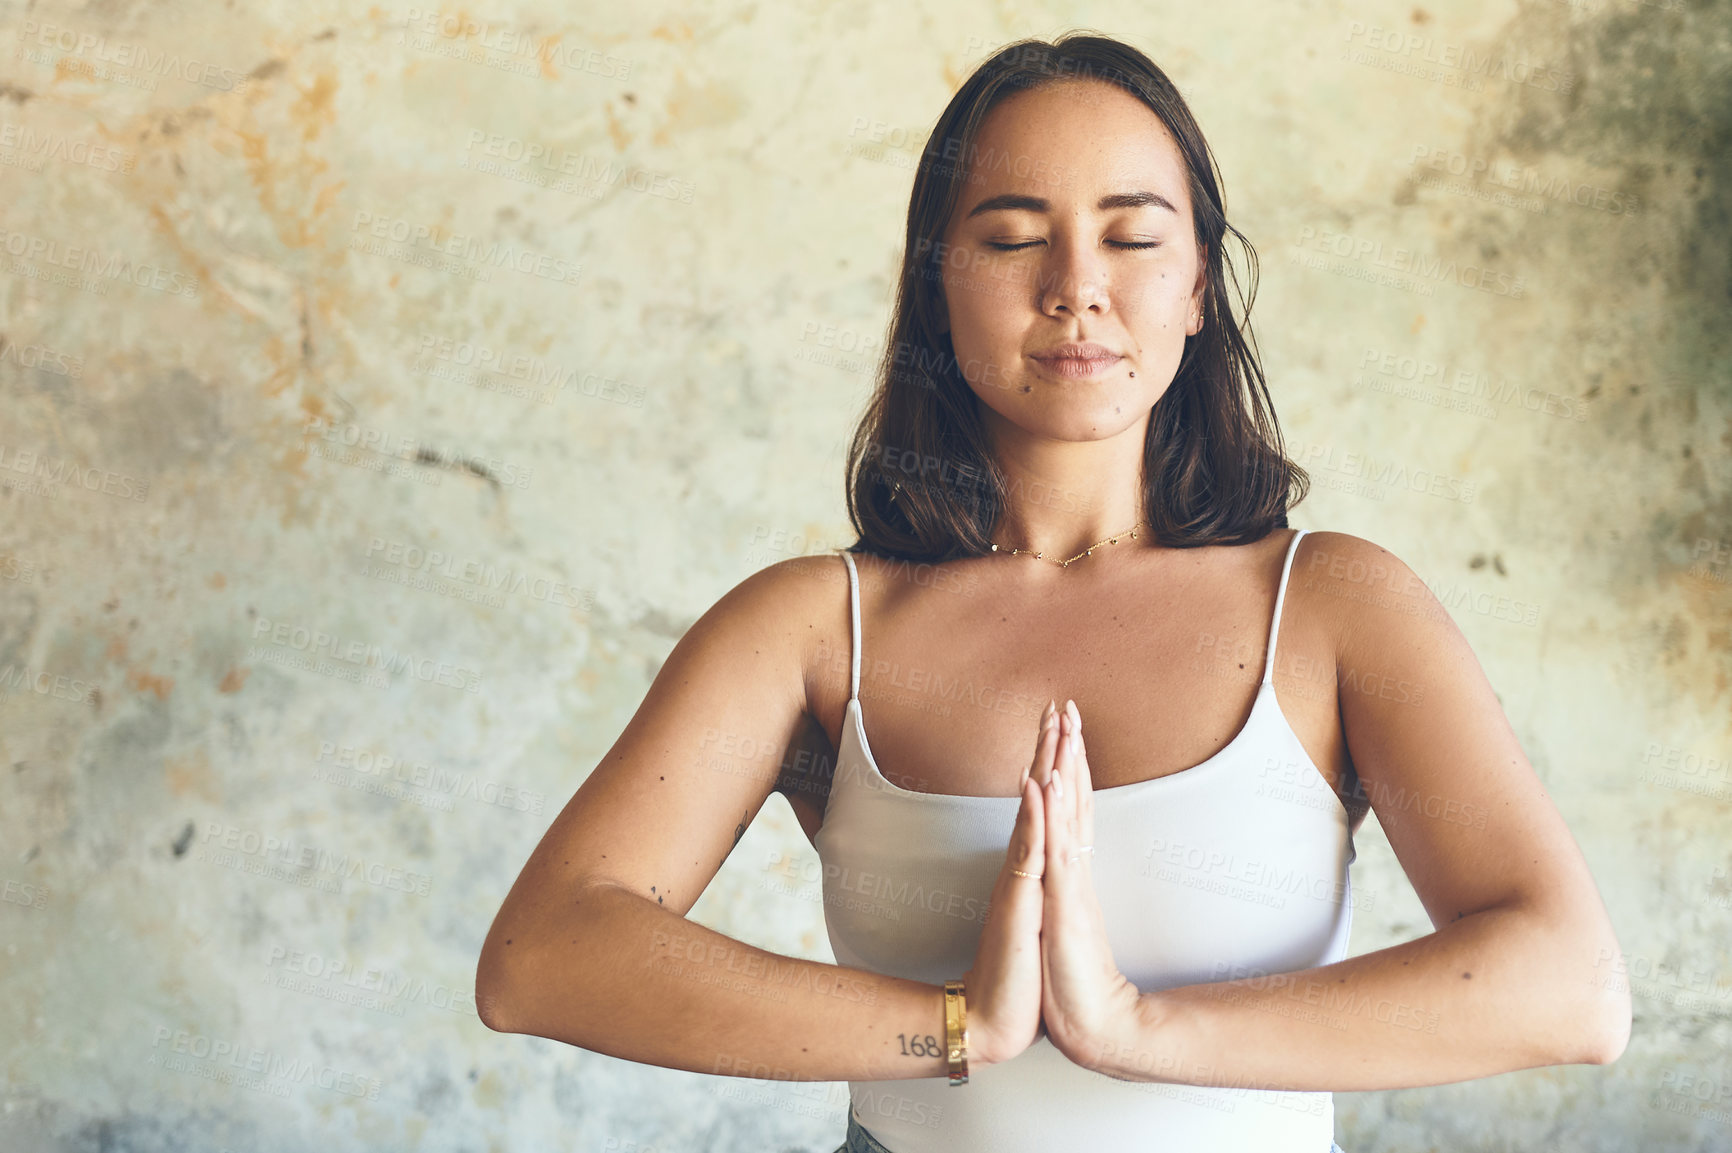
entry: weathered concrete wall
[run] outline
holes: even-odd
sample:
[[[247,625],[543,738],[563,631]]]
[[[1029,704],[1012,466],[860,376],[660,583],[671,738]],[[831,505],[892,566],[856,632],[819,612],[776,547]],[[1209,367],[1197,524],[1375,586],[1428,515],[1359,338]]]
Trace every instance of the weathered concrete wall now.
[[[482,1028],[472,1010],[473,963],[492,912],[542,831],[627,720],[677,636],[747,572],[794,552],[845,543],[840,450],[870,384],[857,341],[881,341],[910,174],[925,126],[991,45],[1085,23],[1143,46],[1182,84],[1221,159],[1235,220],[1264,258],[1256,324],[1288,442],[1317,482],[1295,523],[1363,534],[1404,557],[1446,599],[1595,870],[1629,955],[1637,1034],[1617,1066],[1542,1070],[1441,1088],[1338,1096],[1340,1143],[1358,1151],[1732,1148],[1732,724],[1732,354],[1732,6],[1723,0],[1321,5],[1151,3],[883,6],[529,4],[447,12],[315,3],[48,6],[0,3],[0,789],[1,1146],[10,1149],[831,1149],[841,1138],[846,1087],[762,1085],[636,1065]],[[751,829],[691,916],[768,949],[828,959],[813,855],[778,798]],[[1359,838],[1355,953],[1428,932],[1429,925],[1373,819]],[[463,578],[490,566],[511,576],[498,592]]]

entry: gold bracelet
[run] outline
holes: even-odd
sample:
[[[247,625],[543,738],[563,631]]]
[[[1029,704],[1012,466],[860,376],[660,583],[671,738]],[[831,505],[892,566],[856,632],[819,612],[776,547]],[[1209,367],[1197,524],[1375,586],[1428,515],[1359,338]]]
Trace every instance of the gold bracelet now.
[[[964,982],[960,980],[950,980],[945,983],[946,1044],[949,1085],[956,1086],[966,1084],[968,1079],[966,1004]]]

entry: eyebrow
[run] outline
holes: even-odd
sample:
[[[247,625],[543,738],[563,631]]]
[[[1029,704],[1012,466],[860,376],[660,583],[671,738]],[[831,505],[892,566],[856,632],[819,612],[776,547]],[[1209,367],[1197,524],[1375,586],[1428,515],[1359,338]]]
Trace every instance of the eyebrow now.
[[[1001,194],[982,201],[973,208],[965,219],[991,211],[1018,210],[1042,213],[1051,210],[1050,202],[1044,198],[1020,194]],[[1098,211],[1147,206],[1156,206],[1177,213],[1177,209],[1164,197],[1152,191],[1137,191],[1127,193],[1111,194],[1101,198],[1096,205]]]

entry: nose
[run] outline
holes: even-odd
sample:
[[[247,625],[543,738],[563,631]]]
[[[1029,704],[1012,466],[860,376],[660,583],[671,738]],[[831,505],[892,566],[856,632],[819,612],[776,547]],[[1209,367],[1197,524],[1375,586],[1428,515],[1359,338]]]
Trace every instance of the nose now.
[[[1039,311],[1048,316],[1089,314],[1100,317],[1110,311],[1110,288],[1105,267],[1096,251],[1073,240],[1056,240],[1049,248],[1048,258],[1038,271]]]

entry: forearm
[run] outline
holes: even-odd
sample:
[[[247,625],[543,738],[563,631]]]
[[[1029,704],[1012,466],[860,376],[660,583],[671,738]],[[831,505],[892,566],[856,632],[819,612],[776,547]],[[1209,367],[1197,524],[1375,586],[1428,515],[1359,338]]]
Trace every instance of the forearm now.
[[[1115,1035],[1101,1039],[1092,1068],[1115,1078],[1271,1089],[1360,1091],[1444,1084],[1537,1066],[1601,1061],[1620,1006],[1627,1019],[1628,996],[1611,976],[1617,949],[1592,932],[1564,931],[1519,908],[1496,908],[1463,917],[1425,937],[1323,967],[1291,973],[1242,975],[1234,979],[1143,993]]]
[[[542,1036],[622,1059],[697,1072],[760,1078],[825,1081],[903,1079],[945,1075],[943,987],[767,952],[708,929],[621,887],[606,885],[585,889],[555,925],[544,925],[533,935],[502,917],[489,934],[477,996],[494,1029]]]

